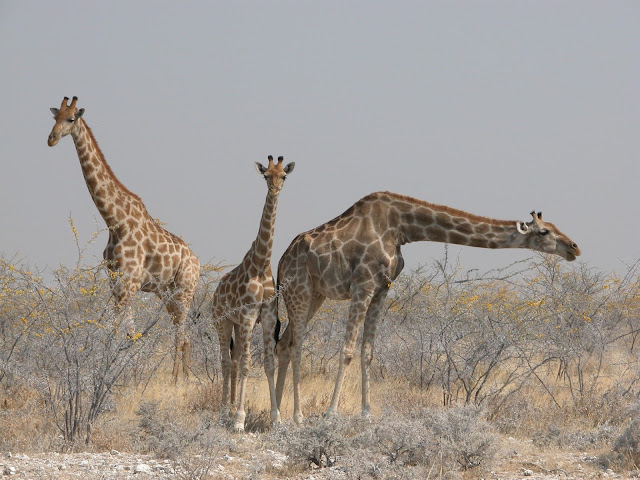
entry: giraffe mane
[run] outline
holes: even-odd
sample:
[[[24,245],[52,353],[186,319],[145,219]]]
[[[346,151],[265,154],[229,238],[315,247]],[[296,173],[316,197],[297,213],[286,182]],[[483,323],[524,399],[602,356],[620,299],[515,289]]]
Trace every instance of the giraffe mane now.
[[[116,184],[118,186],[124,190],[125,192],[133,197],[144,205],[141,198],[137,195],[129,190],[116,176],[113,172],[98,144],[91,129],[81,117],[80,121],[83,122],[84,126],[86,130],[89,135],[92,142],[95,146],[97,151],[97,155],[102,159],[103,163],[108,174]],[[146,206],[145,209],[146,212]]]
[[[382,195],[387,195],[395,199],[407,202],[416,205],[424,206],[438,212],[442,212],[454,216],[466,218],[472,221],[490,224],[493,225],[514,225],[517,220],[501,220],[477,215],[451,207],[432,203],[409,196],[386,191],[373,193],[366,197]]]

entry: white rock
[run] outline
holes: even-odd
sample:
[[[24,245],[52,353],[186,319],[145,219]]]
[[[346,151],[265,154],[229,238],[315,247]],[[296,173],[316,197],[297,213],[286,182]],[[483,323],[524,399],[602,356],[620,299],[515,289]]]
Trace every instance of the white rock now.
[[[136,464],[134,468],[134,472],[135,474],[142,473],[148,474],[152,473],[152,469],[149,465],[142,463],[138,463],[140,464]]]
[[[523,471],[523,475],[526,476],[531,476],[533,475],[533,471],[528,469],[527,469]]]
[[[274,468],[278,468],[282,467],[284,463],[288,460],[288,456],[284,454],[268,449],[267,448],[266,452],[268,456],[272,459],[271,464]]]

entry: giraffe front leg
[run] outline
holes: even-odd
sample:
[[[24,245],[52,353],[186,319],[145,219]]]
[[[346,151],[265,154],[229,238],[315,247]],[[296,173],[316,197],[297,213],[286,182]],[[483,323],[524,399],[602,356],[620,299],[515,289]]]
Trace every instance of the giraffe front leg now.
[[[277,318],[277,314],[273,309],[274,300],[263,306],[261,313],[261,319],[263,331],[264,359],[264,367],[269,387],[271,407],[270,417],[272,423],[281,423],[281,416],[279,410],[279,405],[276,394],[275,375],[275,363],[274,352],[276,343],[274,335]]]
[[[229,399],[229,386],[230,380],[231,358],[230,345],[232,328],[233,324],[229,321],[221,320],[216,323],[216,328],[219,341],[221,362],[222,378],[222,393],[220,415],[220,421],[223,422],[229,417],[230,408]]]
[[[362,344],[361,357],[362,389],[362,416],[367,418],[370,414],[370,378],[369,371],[373,356],[373,348],[378,318],[389,289],[385,287],[375,295],[367,311],[365,319]]]
[[[294,421],[297,425],[303,425],[304,418],[301,410],[299,389],[300,379],[300,371],[302,348],[301,349],[302,335],[300,335],[300,338],[297,338],[292,346],[292,375],[293,385],[294,407],[294,411],[293,415]]]
[[[246,415],[244,407],[246,396],[246,389],[251,361],[250,346],[251,348],[251,335],[257,318],[258,312],[256,311],[249,315],[249,318],[244,320],[240,332],[240,339],[238,347],[240,362],[240,372],[239,393],[236,412],[234,418],[234,431],[239,432],[243,432]]]
[[[117,332],[119,324],[121,325],[129,339],[135,339],[135,325],[132,305],[131,300],[140,287],[140,283],[132,280],[130,275],[125,276],[116,271],[111,272],[112,280],[112,292],[116,300],[115,311],[116,316],[115,327]]]
[[[373,296],[370,292],[356,292],[352,297],[349,312],[349,316],[345,338],[345,342],[340,355],[340,362],[332,399],[329,407],[326,413],[327,416],[336,415],[341,391],[347,366],[351,363],[353,357],[354,349],[360,327],[364,320],[368,308]]]

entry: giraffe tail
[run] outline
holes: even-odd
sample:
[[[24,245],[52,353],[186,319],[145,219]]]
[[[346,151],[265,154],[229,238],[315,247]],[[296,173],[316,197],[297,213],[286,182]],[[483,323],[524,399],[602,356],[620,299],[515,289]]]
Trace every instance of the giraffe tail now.
[[[270,306],[271,312],[276,319],[274,331],[274,338],[276,347],[280,338],[281,322],[279,316],[279,300],[281,292],[280,291],[280,282],[278,277],[276,280],[276,293],[274,296]]]
[[[279,340],[281,326],[281,322],[278,317],[276,320],[275,330],[274,328],[274,336],[276,347]]]

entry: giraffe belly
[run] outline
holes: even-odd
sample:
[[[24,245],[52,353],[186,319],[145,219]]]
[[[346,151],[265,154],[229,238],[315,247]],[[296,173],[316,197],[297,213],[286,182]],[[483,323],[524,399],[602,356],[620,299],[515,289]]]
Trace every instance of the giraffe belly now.
[[[327,298],[338,300],[345,300],[351,298],[351,291],[352,277],[351,272],[347,272],[332,270],[334,271],[326,271],[321,275],[316,276],[312,275],[313,290]]]
[[[335,300],[346,300],[351,298],[350,283],[343,284],[337,285],[328,285],[324,282],[319,282],[314,284],[314,292],[320,293],[322,295],[327,298]]]
[[[398,256],[391,259],[385,256],[370,263],[358,263],[354,266],[350,265],[345,262],[334,262],[334,265],[323,265],[323,262],[310,263],[309,273],[312,280],[313,290],[328,298],[339,300],[351,299],[353,286],[373,292],[389,285],[397,276],[402,268],[398,269]]]
[[[169,289],[175,289],[174,275],[153,275],[148,272],[145,272],[142,277],[141,290],[145,292],[160,293],[165,292]]]

